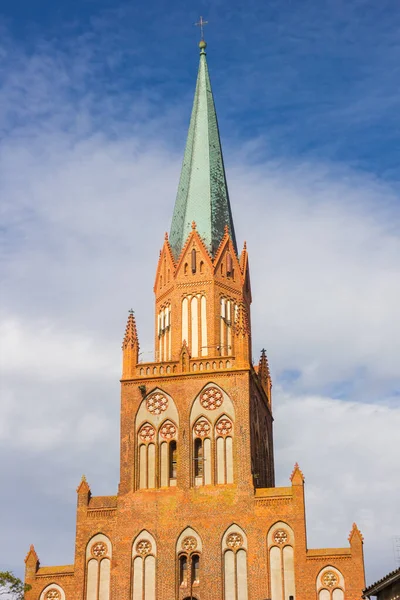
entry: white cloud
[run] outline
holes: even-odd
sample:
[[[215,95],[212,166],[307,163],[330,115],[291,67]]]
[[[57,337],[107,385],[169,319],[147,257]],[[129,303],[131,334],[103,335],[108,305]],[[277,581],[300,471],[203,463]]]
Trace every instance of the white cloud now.
[[[116,122],[113,138],[100,131],[91,119],[85,88],[73,126],[65,129],[63,117],[73,111],[61,84],[53,84],[56,65],[50,61],[29,66],[31,75],[18,74],[25,83],[20,93],[17,72],[0,100],[7,108],[24,95],[24,109],[37,120],[41,105],[52,111],[46,127],[36,126],[34,120],[3,139],[0,167],[3,234],[1,263],[2,291],[2,426],[0,444],[13,456],[14,470],[4,465],[4,481],[27,493],[25,484],[15,476],[19,470],[28,480],[32,503],[30,517],[44,511],[47,516],[69,511],[59,525],[64,539],[74,527],[74,489],[81,471],[85,471],[95,493],[115,493],[118,474],[118,439],[120,346],[128,307],[135,307],[143,352],[151,352],[153,320],[152,288],[158,252],[171,217],[182,154],[167,148],[163,126],[156,140],[153,126],[142,122],[123,132]],[[394,192],[384,183],[328,164],[284,162],[255,163],[250,156],[227,150],[228,176],[238,238],[247,238],[250,255],[254,303],[252,316],[255,348],[267,347],[276,384],[275,404],[278,481],[283,484],[297,459],[307,477],[308,525],[311,546],[342,545],[354,519],[366,535],[367,564],[372,578],[387,571],[391,533],[400,533],[397,511],[400,478],[395,443],[399,418],[398,406],[400,337],[399,211]],[[38,549],[43,563],[72,560],[73,540],[69,551],[54,548],[55,518],[23,519],[28,535],[12,536],[7,547],[7,562],[19,565],[30,542],[41,539]],[[20,509],[5,496],[7,503],[0,529],[8,530],[12,521],[20,532]],[[287,369],[299,373],[293,383],[279,378]],[[28,79],[35,99],[32,106],[25,100]],[[99,462],[99,444],[108,449]],[[50,101],[54,86],[58,102]]]

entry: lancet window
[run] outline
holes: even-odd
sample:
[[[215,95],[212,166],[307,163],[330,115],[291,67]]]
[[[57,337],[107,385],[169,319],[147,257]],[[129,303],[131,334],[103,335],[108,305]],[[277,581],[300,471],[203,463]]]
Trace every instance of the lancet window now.
[[[317,588],[318,600],[344,600],[345,585],[344,578],[340,571],[334,567],[328,565],[321,570],[317,577]]]
[[[269,560],[270,585],[271,593],[271,600],[285,600],[291,597],[295,598],[294,550],[294,532],[286,523],[280,522],[276,522],[271,528],[268,533],[267,540]]]
[[[225,356],[233,354],[232,343],[232,328],[237,318],[238,308],[234,301],[228,298],[221,297],[220,302],[220,352],[221,356]]]
[[[132,600],[156,600],[156,570],[157,548],[155,538],[147,531],[142,531],[134,541],[132,549]]]
[[[178,539],[176,547],[177,561],[177,574],[178,588],[191,597],[193,592],[201,585],[201,564],[202,542],[200,536],[192,528],[188,527],[181,534]]]
[[[112,552],[112,546],[108,537],[103,534],[97,534],[88,543],[86,549],[86,600],[109,600],[110,596],[110,571]]]
[[[207,303],[205,295],[197,294],[196,295],[184,297],[182,301],[182,344],[185,340],[190,346],[191,357],[208,356],[208,351],[207,315]]]
[[[172,337],[171,332],[171,307],[169,303],[161,307],[158,316],[158,361],[167,361],[171,360]]]
[[[222,540],[222,548],[224,576],[224,600],[248,600],[247,561],[247,538],[245,533],[241,528],[234,524],[225,533]]]
[[[191,412],[192,447],[192,476],[193,484],[197,486],[213,484],[225,484],[233,483],[234,476],[233,469],[234,410],[232,402],[226,393],[220,388],[210,382],[201,392],[193,404]]]
[[[166,394],[161,390],[156,389],[145,397],[138,410],[136,418],[137,458],[136,465],[136,487],[140,489],[149,489],[163,487],[175,486],[177,479],[178,449],[178,437],[179,421],[177,409],[171,397]]]

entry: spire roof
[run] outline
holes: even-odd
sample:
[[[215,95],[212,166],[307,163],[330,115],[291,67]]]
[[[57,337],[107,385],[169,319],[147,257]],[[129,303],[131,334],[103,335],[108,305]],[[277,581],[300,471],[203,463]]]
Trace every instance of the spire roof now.
[[[197,231],[203,240],[211,256],[215,255],[224,234],[224,229],[227,225],[237,253],[236,241],[226,179],[217,119],[206,59],[206,43],[202,40],[199,45],[200,49],[200,61],[194,100],[184,157],[169,238],[175,259],[177,259],[191,230],[192,221],[196,222]]]

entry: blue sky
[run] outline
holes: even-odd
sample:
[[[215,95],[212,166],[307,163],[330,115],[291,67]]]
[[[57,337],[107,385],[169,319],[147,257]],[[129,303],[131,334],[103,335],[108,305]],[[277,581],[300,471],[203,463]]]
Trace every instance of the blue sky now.
[[[206,30],[214,89],[219,104],[225,107],[219,116],[224,133],[238,143],[258,137],[262,138],[264,152],[276,156],[310,156],[343,162],[398,183],[400,158],[398,113],[400,108],[398,95],[400,47],[399,37],[400,17],[396,1],[355,1],[249,2],[201,2],[195,6],[186,2],[119,3],[103,1],[79,1],[70,2],[12,2],[2,8],[3,30],[28,53],[53,44],[62,55],[62,67],[71,72],[84,53],[91,71],[80,74],[93,95],[118,97],[117,119],[129,119],[129,112],[123,110],[131,94],[139,94],[150,101],[147,118],[169,109],[169,103],[190,93],[196,61],[194,45],[198,33],[193,26],[200,11],[210,20]]]
[[[400,316],[400,203],[399,199],[400,13],[395,1],[224,2],[124,3],[92,1],[3,3],[0,12],[0,192],[2,223],[0,250],[1,301],[0,306],[1,398],[0,451],[13,460],[0,461],[0,476],[7,493],[1,496],[0,529],[7,540],[0,563],[22,574],[22,558],[33,541],[43,564],[72,562],[75,523],[74,490],[84,471],[95,494],[111,494],[117,489],[120,346],[128,309],[135,308],[144,359],[152,353],[153,301],[152,287],[158,253],[171,219],[196,79],[199,33],[193,25],[201,13],[207,20],[208,61],[219,120],[238,243],[248,242],[253,292],[254,354],[267,347],[274,383],[275,436],[278,485],[285,485],[296,460],[306,474],[309,547],[344,545],[354,519],[364,533],[368,582],[395,568],[391,536],[400,535],[398,435],[400,428]],[[107,439],[107,452],[99,462],[98,447]]]

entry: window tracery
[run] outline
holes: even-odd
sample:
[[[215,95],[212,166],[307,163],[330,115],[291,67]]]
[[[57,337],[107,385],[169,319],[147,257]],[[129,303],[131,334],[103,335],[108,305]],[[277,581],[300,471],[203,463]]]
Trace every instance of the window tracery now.
[[[97,534],[88,543],[86,549],[86,600],[109,600],[110,596],[110,573],[112,549],[110,540],[103,534]]]
[[[144,398],[138,410],[136,418],[137,444],[137,469],[136,484],[139,489],[149,489],[176,485],[177,471],[177,448],[179,423],[177,410],[172,398],[160,390],[155,390]]]
[[[336,568],[332,566],[327,566],[321,570],[317,577],[317,586],[318,600],[344,600],[345,581],[341,572]]]
[[[267,539],[269,562],[269,569],[271,596],[271,600],[285,600],[286,598],[295,597],[294,558],[294,532],[286,523],[278,522],[273,525],[268,533]]]
[[[132,548],[132,600],[156,600],[156,569],[157,547],[154,537],[147,531],[142,531],[134,541]]]
[[[233,443],[234,421],[234,411],[232,402],[222,389],[211,383],[200,392],[192,407],[191,419],[193,444],[192,448],[193,468],[193,481],[196,486],[212,484],[224,484],[233,482]]]
[[[202,543],[200,537],[194,530],[189,527],[182,532],[178,539],[176,548],[177,554],[178,586],[192,597],[193,590],[199,586],[201,582],[200,559],[201,559]]]
[[[57,584],[51,583],[45,587],[42,591],[40,595],[40,600],[65,600],[66,598],[65,593],[62,587]]]
[[[224,569],[224,600],[248,600],[247,562],[247,539],[246,535],[242,529],[236,525],[232,525],[225,533],[222,540],[222,549]]]

